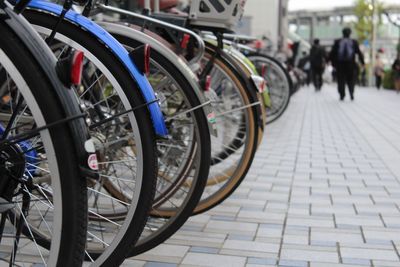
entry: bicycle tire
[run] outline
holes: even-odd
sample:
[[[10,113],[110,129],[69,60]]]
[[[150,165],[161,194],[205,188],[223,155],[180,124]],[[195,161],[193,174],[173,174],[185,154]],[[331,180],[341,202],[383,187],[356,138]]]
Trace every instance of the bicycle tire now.
[[[84,249],[86,237],[87,216],[86,181],[80,173],[78,166],[78,161],[74,147],[74,142],[69,128],[66,123],[62,123],[43,131],[48,133],[56,161],[55,163],[58,170],[58,180],[53,180],[54,184],[59,183],[61,187],[57,189],[61,194],[61,199],[55,201],[56,205],[62,208],[61,214],[57,213],[61,220],[61,224],[55,233],[58,234],[52,241],[52,246],[58,247],[55,251],[57,252],[56,259],[52,261],[49,265],[54,266],[81,266],[84,256]],[[37,111],[44,120],[45,125],[63,120],[66,116],[65,112],[61,109],[61,103],[47,75],[31,53],[30,51],[8,27],[3,24],[0,19],[0,31],[3,35],[0,39],[0,51],[4,51],[3,55],[9,58],[15,68],[13,74],[19,73],[25,84],[29,85],[30,93],[24,97],[26,101],[32,103],[37,106]],[[74,213],[71,217],[71,209]]]
[[[188,195],[182,205],[178,210],[156,210],[158,209],[155,205],[152,212],[153,216],[161,216],[169,220],[161,229],[150,236],[140,239],[132,252],[128,256],[134,256],[149,250],[157,246],[166,240],[179,230],[191,215],[199,200],[206,184],[206,178],[208,175],[211,158],[211,146],[210,135],[208,127],[208,123],[202,108],[196,108],[193,112],[197,126],[196,128],[198,132],[200,143],[196,144],[201,149],[197,177],[193,178],[192,184]],[[152,49],[151,58],[165,69],[174,79],[181,89],[190,104],[192,108],[198,107],[202,104],[191,87],[185,76],[180,74],[180,72],[175,65],[156,50]],[[125,46],[133,48],[143,44],[129,37],[114,34],[113,36]],[[183,180],[180,185],[185,181]]]
[[[248,117],[246,126],[249,130],[248,136],[246,141],[247,145],[245,151],[241,158],[240,164],[236,167],[232,167],[234,170],[229,169],[229,173],[222,176],[229,176],[228,182],[210,196],[205,197],[204,193],[193,214],[199,214],[209,210],[218,205],[228,198],[232,194],[245,178],[253,160],[258,146],[260,132],[258,126],[260,117],[259,119],[256,115],[257,113],[255,105],[250,107],[246,108],[246,113]],[[223,53],[223,55],[218,55],[215,59],[214,66],[218,66],[234,83],[240,95],[243,99],[245,105],[250,105],[257,102],[258,98],[254,99],[252,95],[248,92],[245,79],[237,69],[229,63],[229,61],[225,58],[230,56]],[[205,57],[210,59],[215,52],[212,47],[207,47]],[[209,177],[207,183],[206,191],[208,186],[213,186],[214,182],[210,183],[210,179],[215,179],[213,177]],[[220,176],[224,179],[215,178],[217,184],[224,180],[226,181],[226,177]],[[218,164],[224,164],[224,160],[222,162]]]
[[[102,65],[104,64],[120,85],[123,90],[125,95],[132,107],[143,107],[132,111],[139,126],[143,157],[143,162],[146,163],[141,180],[141,186],[140,193],[136,205],[136,209],[129,220],[124,222],[123,231],[118,232],[117,239],[112,242],[112,248],[105,252],[99,248],[99,251],[93,250],[88,252],[93,259],[95,259],[94,266],[115,266],[121,264],[129,251],[132,251],[135,244],[144,228],[151,205],[154,194],[157,171],[156,140],[151,118],[145,102],[135,82],[128,72],[116,56],[109,51],[103,44],[89,33],[83,30],[76,24],[63,20],[58,26],[57,33],[79,44],[85,48],[98,58]],[[57,16],[38,10],[29,8],[23,13],[31,24],[48,29],[52,29],[59,19]]]

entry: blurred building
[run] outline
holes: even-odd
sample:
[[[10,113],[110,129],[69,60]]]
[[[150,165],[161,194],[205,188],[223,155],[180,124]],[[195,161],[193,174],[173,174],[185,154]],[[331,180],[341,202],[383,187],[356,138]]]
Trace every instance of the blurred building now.
[[[276,51],[283,47],[287,38],[288,30],[288,0],[247,0],[243,18],[238,27],[238,33],[261,37],[267,37],[273,50]]]
[[[354,15],[353,7],[337,7],[337,8],[325,10],[299,10],[289,13],[289,25],[290,31],[296,34],[303,39],[310,42],[315,38],[321,39],[322,45],[331,46],[334,40],[341,37],[341,31],[343,27],[352,25],[352,23],[356,21],[356,17]],[[383,49],[387,58],[394,58],[396,54],[396,47],[399,41],[399,28],[389,22],[386,16],[382,16],[382,24],[379,28],[377,34],[377,49]],[[390,5],[385,7],[385,10],[392,16],[400,15],[400,4]],[[365,40],[362,44],[367,53],[370,44]],[[353,31],[354,33],[353,37],[357,38],[355,31]]]

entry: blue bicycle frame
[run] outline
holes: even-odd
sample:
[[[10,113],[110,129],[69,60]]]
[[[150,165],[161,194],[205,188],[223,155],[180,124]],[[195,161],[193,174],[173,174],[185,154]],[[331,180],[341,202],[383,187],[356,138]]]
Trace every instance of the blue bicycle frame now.
[[[159,136],[166,136],[168,133],[162,113],[153,90],[145,75],[140,72],[130,57],[127,50],[113,37],[106,31],[94,22],[83,16],[69,9],[65,16],[65,19],[78,25],[85,30],[101,41],[119,58],[136,82],[146,102],[151,115],[155,132]],[[28,7],[33,9],[42,10],[59,16],[62,11],[62,6],[42,0],[33,0],[29,3]]]
[[[32,144],[28,141],[22,141],[17,143],[18,146],[20,150],[24,152],[26,163],[25,170],[26,168],[25,174],[29,177],[35,175],[36,171],[37,170],[36,165],[38,162],[38,155],[36,149],[32,149]],[[5,130],[4,126],[0,123],[0,136],[2,136],[5,131]]]

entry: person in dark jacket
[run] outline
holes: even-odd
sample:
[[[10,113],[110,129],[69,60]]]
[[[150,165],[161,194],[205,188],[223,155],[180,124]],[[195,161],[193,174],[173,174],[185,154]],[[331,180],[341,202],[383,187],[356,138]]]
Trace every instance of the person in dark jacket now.
[[[303,70],[303,71],[307,76],[307,81],[306,79],[307,86],[310,84],[311,80],[311,76],[310,61],[310,57],[304,50],[302,53],[302,57],[299,61],[298,66],[299,69]]]
[[[394,62],[392,66],[392,70],[394,82],[396,92],[399,93],[400,91],[400,56],[398,56],[396,60]]]
[[[342,32],[343,34],[343,38],[336,40],[332,48],[330,55],[330,59],[337,72],[338,89],[340,97],[340,100],[344,101],[345,95],[345,89],[346,85],[348,86],[351,100],[354,100],[354,92],[356,80],[357,70],[356,55],[358,59],[364,69],[364,57],[360,49],[357,41],[351,38],[351,33],[352,33],[350,28],[344,28]]]
[[[316,91],[320,91],[322,87],[323,83],[323,74],[325,69],[326,61],[326,54],[325,49],[321,46],[320,45],[320,41],[319,39],[315,39],[312,47],[310,51],[310,60],[312,77],[314,86]]]

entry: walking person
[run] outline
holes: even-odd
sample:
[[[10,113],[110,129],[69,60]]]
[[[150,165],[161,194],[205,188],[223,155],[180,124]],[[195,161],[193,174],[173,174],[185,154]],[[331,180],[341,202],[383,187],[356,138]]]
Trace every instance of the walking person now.
[[[357,71],[356,55],[362,66],[364,69],[364,56],[360,50],[359,45],[357,41],[351,38],[351,33],[352,33],[350,28],[344,28],[342,32],[343,34],[343,38],[336,40],[332,48],[330,55],[330,59],[337,72],[338,89],[341,101],[343,101],[346,95],[345,90],[347,84],[350,94],[351,100],[354,100],[354,93]]]
[[[319,39],[315,39],[312,47],[310,51],[310,57],[311,73],[314,86],[316,91],[320,91],[322,87],[323,83],[323,74],[325,69],[326,61],[326,53],[324,48],[320,45],[320,41]]]
[[[302,59],[301,57],[298,64],[298,68],[302,70],[306,75],[307,76],[306,81],[308,87],[311,81],[311,75],[310,62],[310,58],[308,54],[304,51],[302,53]]]
[[[392,66],[393,77],[394,81],[395,88],[398,94],[400,91],[400,54],[394,62]]]
[[[376,58],[376,60],[374,68],[375,81],[376,87],[379,91],[380,90],[384,76],[384,65],[379,55],[377,55]]]

